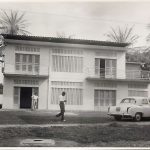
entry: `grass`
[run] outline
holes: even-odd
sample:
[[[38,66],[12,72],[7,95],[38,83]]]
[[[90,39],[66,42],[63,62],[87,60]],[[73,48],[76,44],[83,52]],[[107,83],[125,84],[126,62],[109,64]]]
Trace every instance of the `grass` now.
[[[53,127],[24,127],[26,128],[18,127],[12,127],[0,128],[0,147],[7,147],[18,146],[17,139],[36,138],[54,139],[69,140],[76,142],[81,146],[86,146],[109,147],[114,147],[121,146],[128,147],[128,146],[132,147],[138,146],[142,147],[146,146],[150,146],[150,141],[149,143],[150,135],[150,129],[148,125],[138,125],[134,124],[125,126],[113,120],[114,119],[107,116],[107,113],[99,112],[74,112],[78,115],[66,115],[65,119],[68,121],[64,124],[77,123],[83,124],[94,123],[93,126],[88,126],[84,125],[83,127],[82,125],[71,127],[72,126],[65,127],[67,126]],[[56,124],[61,123],[58,118],[54,116],[58,113],[55,111],[51,112],[47,111],[34,111],[36,112],[28,111],[0,111],[0,124],[20,124],[20,126],[24,124]],[[94,126],[95,123],[102,123],[102,125],[98,125]],[[109,123],[104,126],[103,123]],[[125,120],[123,124],[126,122]]]
[[[60,120],[60,118],[56,118],[55,115],[58,113],[55,111],[19,111],[0,111],[0,124],[50,124],[48,123],[54,124],[61,123]],[[67,115],[67,112],[64,119],[68,121],[66,123],[86,123],[104,123],[109,122],[114,119],[108,117],[106,113],[102,112],[76,112],[77,115]]]
[[[103,146],[102,143],[106,145],[107,147],[111,146],[110,143],[115,143],[119,141],[133,142],[142,141],[149,141],[150,137],[150,130],[149,126],[139,126],[125,127],[121,126],[117,127],[105,126],[98,126],[90,127],[82,126],[79,126],[75,127],[53,127],[49,128],[47,127],[41,128],[37,127],[23,128],[6,128],[0,129],[0,140],[5,139],[6,141],[10,139],[18,138],[22,139],[23,138],[35,138],[56,139],[61,139],[74,141],[80,144],[80,146],[87,146],[91,144],[94,145],[99,146]],[[4,146],[4,142],[0,142],[0,146]],[[117,146],[117,143],[116,145],[113,146]],[[125,145],[128,146],[128,144]]]

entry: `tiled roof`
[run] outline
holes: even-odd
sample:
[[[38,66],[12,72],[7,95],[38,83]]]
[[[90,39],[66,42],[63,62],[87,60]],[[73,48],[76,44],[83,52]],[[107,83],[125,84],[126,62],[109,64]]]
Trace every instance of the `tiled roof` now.
[[[17,35],[3,34],[4,38],[7,39],[21,40],[34,41],[48,42],[59,43],[77,44],[92,45],[106,46],[121,47],[125,47],[129,45],[129,43],[119,43],[115,42],[103,41],[90,40],[76,39],[63,38],[53,37],[49,37],[33,36],[21,35]]]

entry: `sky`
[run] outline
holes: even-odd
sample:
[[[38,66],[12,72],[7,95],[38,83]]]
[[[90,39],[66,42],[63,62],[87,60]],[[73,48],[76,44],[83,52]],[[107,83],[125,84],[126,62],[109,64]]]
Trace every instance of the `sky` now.
[[[27,20],[28,24],[27,30],[32,34],[30,35],[41,36],[56,37],[58,33],[62,33],[68,36],[72,35],[72,38],[84,39],[105,41],[108,38],[104,35],[111,30],[111,27],[116,28],[119,26],[122,28],[134,26],[134,34],[137,34],[139,37],[138,41],[134,45],[135,47],[142,46],[149,46],[150,42],[146,42],[146,38],[150,32],[150,28],[147,27],[150,22],[150,1],[90,1],[58,1],[47,0],[41,1],[21,1],[23,2],[12,0],[14,1],[0,1],[0,9],[7,11],[13,10],[17,10],[21,13],[25,12],[25,19]]]

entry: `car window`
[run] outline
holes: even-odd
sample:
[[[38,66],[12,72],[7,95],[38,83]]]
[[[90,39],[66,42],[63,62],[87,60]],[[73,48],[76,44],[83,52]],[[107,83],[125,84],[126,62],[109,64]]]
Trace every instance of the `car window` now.
[[[145,104],[149,104],[148,103],[147,99],[143,99],[142,102],[142,104],[147,105]]]
[[[126,98],[122,100],[121,103],[130,103],[135,104],[136,102],[136,100],[132,98]]]

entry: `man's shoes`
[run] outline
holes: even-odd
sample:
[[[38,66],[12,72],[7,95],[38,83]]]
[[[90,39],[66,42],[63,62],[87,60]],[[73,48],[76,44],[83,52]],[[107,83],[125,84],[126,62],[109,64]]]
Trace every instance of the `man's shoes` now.
[[[67,120],[62,120],[60,121],[65,122]]]

